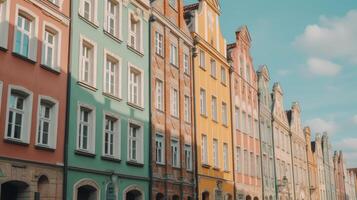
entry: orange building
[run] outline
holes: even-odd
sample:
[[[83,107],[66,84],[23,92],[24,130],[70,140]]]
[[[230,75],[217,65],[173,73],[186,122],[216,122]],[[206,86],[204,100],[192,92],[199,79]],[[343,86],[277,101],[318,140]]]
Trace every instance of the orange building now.
[[[36,198],[47,199],[62,199],[62,191],[64,156],[64,145],[67,85],[68,45],[69,37],[69,13],[70,1],[62,1],[54,0],[48,1],[26,0],[1,0],[0,5],[0,117],[0,166],[1,199],[32,199]]]

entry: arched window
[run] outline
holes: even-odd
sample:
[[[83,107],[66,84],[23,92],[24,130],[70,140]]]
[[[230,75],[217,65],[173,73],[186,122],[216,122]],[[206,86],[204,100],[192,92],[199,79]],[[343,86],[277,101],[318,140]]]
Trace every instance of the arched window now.
[[[172,198],[172,200],[179,200],[180,199],[178,195],[174,195]]]
[[[161,193],[157,193],[156,198],[156,200],[164,200],[164,195]]]
[[[139,187],[134,185],[135,186],[130,186],[125,189],[123,193],[124,197],[123,200],[144,200],[145,198],[144,199],[144,194],[143,190]]]
[[[113,183],[111,182],[107,184],[106,191],[106,200],[116,200],[117,198],[115,187]]]
[[[205,191],[207,192],[203,192],[202,195],[202,200],[209,200],[209,192]]]
[[[74,185],[74,189],[73,200],[99,200],[99,196],[100,192],[99,187],[95,181],[90,179],[83,179],[79,181]]]
[[[43,175],[38,179],[37,185],[38,189],[37,191],[38,191],[36,195],[38,195],[38,198],[40,199],[44,198],[43,199],[51,198],[50,195],[51,195],[49,189],[49,180],[47,176]]]
[[[1,200],[14,200],[19,198],[23,196],[27,193],[29,192],[29,186],[27,183],[20,181],[14,180],[12,180],[1,184]]]

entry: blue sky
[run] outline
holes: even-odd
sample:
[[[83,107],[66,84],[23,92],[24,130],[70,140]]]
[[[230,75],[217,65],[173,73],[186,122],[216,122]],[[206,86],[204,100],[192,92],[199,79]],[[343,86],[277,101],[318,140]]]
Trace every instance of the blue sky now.
[[[255,68],[262,64],[267,64],[269,68],[272,82],[280,82],[283,88],[285,97],[285,109],[289,109],[292,101],[298,101],[302,109],[302,121],[311,127],[314,132],[328,131],[334,150],[343,150],[348,167],[357,167],[357,27],[357,0],[349,0],[340,1],[332,0],[302,0],[296,1],[276,0],[272,1],[250,0],[221,0],[221,9],[222,13],[220,18],[222,31],[228,42],[234,42],[234,31],[241,25],[247,25],[252,37],[252,52]],[[186,3],[198,2],[194,0],[185,0]]]

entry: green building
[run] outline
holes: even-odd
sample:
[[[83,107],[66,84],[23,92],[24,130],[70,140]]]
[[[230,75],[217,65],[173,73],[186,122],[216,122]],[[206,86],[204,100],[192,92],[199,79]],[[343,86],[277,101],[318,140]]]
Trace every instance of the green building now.
[[[95,200],[130,199],[140,200],[149,199],[149,79],[149,11],[150,5],[148,0],[73,0],[71,4],[71,34],[69,102],[67,140],[66,167],[64,184],[66,184],[65,198],[74,200],[81,199]]]

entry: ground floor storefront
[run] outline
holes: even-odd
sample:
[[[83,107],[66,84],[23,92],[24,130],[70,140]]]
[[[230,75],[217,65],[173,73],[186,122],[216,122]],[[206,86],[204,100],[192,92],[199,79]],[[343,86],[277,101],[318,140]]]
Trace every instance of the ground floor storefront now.
[[[193,200],[195,196],[194,197],[195,190],[194,186],[194,182],[175,181],[166,179],[154,179],[152,182],[152,198],[150,199],[157,200]]]
[[[234,186],[233,181],[215,178],[214,177],[202,176],[198,176],[198,198],[201,200],[233,200],[234,190]]]

